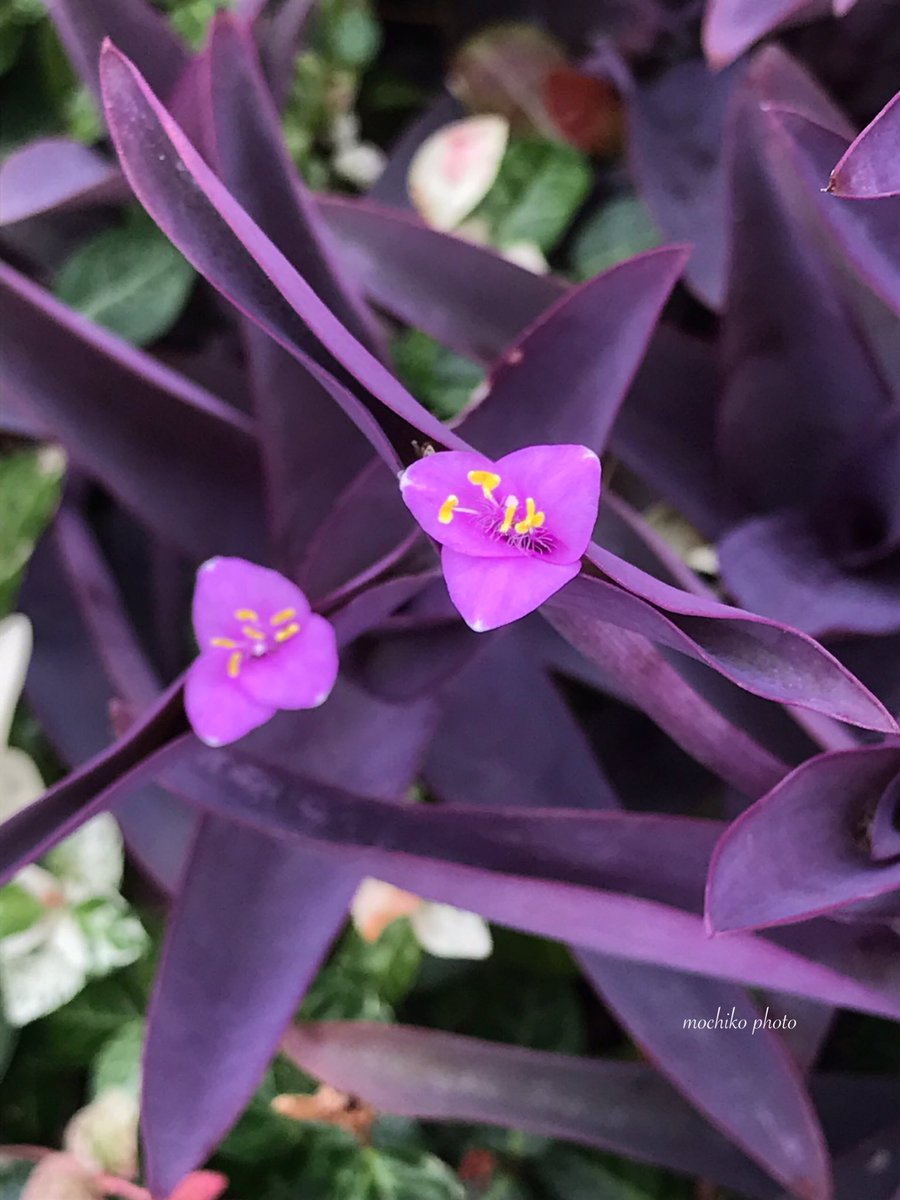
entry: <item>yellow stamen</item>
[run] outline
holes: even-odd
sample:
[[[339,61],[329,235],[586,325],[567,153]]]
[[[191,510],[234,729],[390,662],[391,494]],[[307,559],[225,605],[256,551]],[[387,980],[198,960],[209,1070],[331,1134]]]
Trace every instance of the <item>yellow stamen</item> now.
[[[295,622],[277,631],[275,638],[276,642],[281,643],[288,640],[296,635],[300,630],[300,625]]]
[[[545,517],[545,512],[535,512],[535,503],[533,497],[526,497],[526,517],[522,520],[516,523],[515,527],[516,533],[523,534],[534,528],[539,528],[544,525]]]
[[[258,614],[253,610],[246,608],[236,610],[234,614],[235,618],[240,621],[252,621],[257,622],[259,619]]]
[[[509,531],[513,524],[518,506],[518,499],[514,496],[508,496],[505,501],[505,509],[504,520],[500,527],[500,532],[505,534]]]
[[[225,648],[232,649],[236,647],[237,643],[232,639],[225,637],[216,637],[211,640],[211,646],[218,648]]]
[[[473,470],[468,473],[467,477],[468,481],[474,485],[481,487],[485,498],[492,499],[493,492],[499,485],[501,481],[501,477],[495,473],[484,470]]]
[[[439,522],[443,524],[448,524],[453,520],[454,510],[459,504],[459,499],[456,495],[450,494],[440,507],[438,515]]]
[[[256,641],[261,641],[265,639],[265,634],[258,629],[248,625],[242,626],[242,633],[249,638]]]
[[[229,677],[233,679],[237,678],[239,674],[242,660],[242,655],[239,650],[229,656],[227,671]]]
[[[296,616],[296,610],[293,608],[285,608],[271,617],[270,622],[271,626],[278,626],[292,619]]]

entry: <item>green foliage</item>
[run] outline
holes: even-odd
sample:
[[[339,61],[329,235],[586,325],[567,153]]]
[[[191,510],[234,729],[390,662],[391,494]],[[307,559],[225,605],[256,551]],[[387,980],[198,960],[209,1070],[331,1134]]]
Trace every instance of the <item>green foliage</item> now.
[[[536,138],[517,138],[510,141],[495,183],[472,216],[486,220],[491,232],[490,242],[502,249],[521,241],[534,243],[545,253],[552,251],[584,201],[591,186],[592,172],[587,158],[573,147],[554,141]]]
[[[59,501],[64,463],[61,455],[34,450],[26,450],[0,458],[0,511],[4,515],[0,527],[0,617],[11,610],[22,573],[37,540],[52,516]]]
[[[5,1162],[0,1158],[0,1200],[20,1200],[23,1189],[33,1168],[32,1164],[19,1161],[11,1161]]]
[[[595,1155],[569,1146],[556,1145],[536,1163],[535,1174],[547,1200],[658,1200],[690,1200],[694,1192],[690,1182],[676,1179],[665,1172],[653,1167],[625,1162],[612,1156]]]
[[[123,226],[102,232],[83,245],[66,260],[57,276],[55,290],[58,296],[90,319],[138,345],[144,345],[154,341],[169,330],[181,314],[195,278],[193,269],[180,253],[145,216],[134,214]]]
[[[323,967],[303,1003],[300,1016],[308,1020],[349,1019],[370,1020],[392,1020],[395,1006],[410,992],[418,973],[422,952],[406,920],[399,920],[390,924],[376,943],[368,944],[350,927],[329,962]]]
[[[29,928],[45,913],[41,903],[24,888],[14,882],[0,889],[0,940]]]
[[[459,1180],[446,1164],[432,1155],[423,1154],[407,1159],[382,1153],[372,1148],[364,1148],[347,1161],[335,1174],[328,1200],[464,1200],[465,1193]]]
[[[442,420],[448,420],[458,415],[484,380],[484,371],[473,362],[444,347],[420,330],[410,329],[398,335],[393,341],[392,350],[396,373],[418,400]]]
[[[137,1094],[140,1086],[141,1060],[145,1028],[143,1019],[137,1018],[124,1022],[101,1047],[94,1059],[90,1069],[91,1092],[94,1097],[110,1089],[119,1089]]]
[[[613,199],[601,206],[580,231],[571,250],[572,270],[577,279],[586,280],[624,260],[641,252],[661,245],[664,239],[642,201],[636,195],[624,195]]]
[[[381,28],[367,4],[362,0],[325,0],[320,9],[320,34],[323,53],[337,64],[360,71],[374,59],[381,45]]]

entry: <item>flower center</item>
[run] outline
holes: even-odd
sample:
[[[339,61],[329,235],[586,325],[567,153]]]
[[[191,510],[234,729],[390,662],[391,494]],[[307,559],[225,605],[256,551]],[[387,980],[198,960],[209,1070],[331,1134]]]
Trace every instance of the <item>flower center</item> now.
[[[236,609],[233,616],[241,625],[239,637],[223,636],[213,637],[210,643],[211,647],[231,650],[227,664],[227,675],[234,680],[239,676],[245,658],[261,658],[299,633],[300,625],[295,621],[296,610],[292,608],[283,609],[273,615],[266,626],[255,610],[248,608]]]
[[[524,551],[543,554],[552,548],[553,538],[544,530],[546,513],[537,509],[535,498],[530,496],[525,498],[523,515],[520,500],[510,493],[500,502],[494,494],[502,482],[498,474],[485,470],[473,470],[467,473],[467,481],[480,490],[481,495],[471,501],[471,506],[463,506],[457,494],[449,494],[438,509],[438,519],[441,524],[450,525],[457,515],[474,517],[487,537],[499,538]]]

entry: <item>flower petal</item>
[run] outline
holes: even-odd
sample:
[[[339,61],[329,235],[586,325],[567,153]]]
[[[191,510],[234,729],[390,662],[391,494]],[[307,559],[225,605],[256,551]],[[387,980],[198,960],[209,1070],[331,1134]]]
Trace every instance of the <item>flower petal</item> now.
[[[600,461],[594,452],[582,445],[537,445],[518,450],[498,460],[496,468],[500,476],[509,475],[517,488],[519,497],[533,496],[538,508],[546,512],[546,528],[553,536],[555,545],[552,562],[572,562],[581,557],[589,543],[597,518],[601,480]]]
[[[452,601],[468,625],[477,632],[493,629],[512,622],[532,612],[579,574],[580,563],[556,564],[528,556],[498,559],[475,558],[445,546],[442,555],[442,564],[446,583]]]
[[[334,630],[330,622],[317,614],[310,614],[302,624],[300,633],[259,659],[246,659],[237,681],[242,691],[256,703],[278,709],[304,709],[318,707],[328,698],[336,681],[339,663]]]
[[[201,647],[205,650],[213,637],[238,635],[243,621],[234,615],[241,610],[255,611],[264,620],[286,609],[294,609],[299,619],[306,617],[310,610],[305,594],[293,583],[277,572],[240,558],[230,557],[214,557],[199,568],[193,602],[193,619],[195,634]]]
[[[185,687],[185,707],[189,722],[197,736],[207,745],[220,746],[234,741],[270,719],[276,711],[275,707],[261,704],[254,700],[234,681],[227,677],[227,655],[218,651],[200,655],[188,671]]]
[[[398,918],[410,916],[424,904],[419,897],[383,881],[368,877],[363,879],[356,891],[351,907],[351,918],[355,929],[366,942],[376,943],[386,928]]]
[[[401,493],[404,501],[421,527],[440,544],[474,556],[512,558],[521,556],[521,551],[503,540],[491,538],[465,514],[459,512],[447,523],[442,523],[438,516],[449,497],[457,496],[461,507],[484,505],[482,488],[468,481],[468,473],[473,470],[497,473],[495,465],[487,458],[474,452],[446,451],[424,457],[407,468],[400,477]],[[498,494],[498,503],[506,493],[502,476]]]

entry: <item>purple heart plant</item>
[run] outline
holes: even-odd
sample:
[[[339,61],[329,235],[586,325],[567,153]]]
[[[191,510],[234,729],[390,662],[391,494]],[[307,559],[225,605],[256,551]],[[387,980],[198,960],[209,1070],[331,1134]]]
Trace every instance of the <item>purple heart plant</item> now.
[[[369,196],[310,191],[292,161],[279,112],[309,5],[243,2],[212,20],[204,46],[192,54],[144,0],[51,0],[50,15],[75,67],[104,110],[110,153],[51,137],[26,144],[0,166],[2,431],[12,439],[60,444],[70,464],[60,509],[32,556],[18,602],[36,635],[26,697],[66,771],[47,792],[0,824],[0,868],[6,881],[99,812],[115,813],[133,863],[167,915],[142,1052],[141,1131],[148,1194],[163,1198],[219,1148],[279,1051],[306,1074],[376,1110],[422,1121],[506,1127],[635,1160],[747,1196],[890,1200],[897,1176],[898,1073],[855,1075],[831,1038],[850,1019],[890,1031],[900,1012],[900,256],[893,82],[867,111],[853,72],[843,77],[851,119],[822,85],[879,21],[865,0],[805,29],[806,4],[634,1],[618,35],[604,39],[581,3],[545,6],[581,74],[614,79],[629,117],[621,163],[589,162],[596,179],[548,251],[554,273],[529,272],[489,245],[432,228],[410,211],[404,179],[416,147],[450,119],[446,94],[404,133]],[[482,918],[460,994],[480,998],[507,937],[561,959],[619,1041],[597,1055],[563,1041],[513,1046],[493,1027],[456,1025],[413,989],[393,1024],[311,1009],[362,881],[401,888],[405,907]],[[174,247],[200,279],[175,335],[138,347],[48,291],[68,217],[108,223],[111,205],[138,201],[155,246]],[[569,271],[567,248],[608,245],[607,184],[629,174],[628,203],[653,216],[656,247]],[[482,381],[447,420],[391,357],[399,341]],[[501,972],[505,1011],[517,1002]]]

